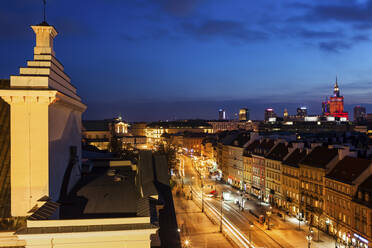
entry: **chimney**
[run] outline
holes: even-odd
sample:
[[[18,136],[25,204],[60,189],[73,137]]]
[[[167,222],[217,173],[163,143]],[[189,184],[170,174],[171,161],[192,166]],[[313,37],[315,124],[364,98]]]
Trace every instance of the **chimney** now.
[[[297,149],[298,148],[303,149],[304,147],[304,143],[302,142],[293,142],[292,145],[293,148]]]
[[[349,155],[350,154],[350,150],[349,147],[345,147],[341,149],[338,149],[338,159],[339,161],[343,159],[344,157]]]

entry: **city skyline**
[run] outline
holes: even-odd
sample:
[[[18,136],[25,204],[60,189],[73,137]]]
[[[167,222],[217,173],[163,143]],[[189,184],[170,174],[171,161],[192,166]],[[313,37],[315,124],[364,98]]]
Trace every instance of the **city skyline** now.
[[[234,5],[209,1],[180,1],[177,5],[168,0],[145,1],[112,1],[108,4],[94,1],[89,4],[89,11],[81,13],[81,9],[88,8],[84,3],[50,1],[47,5],[47,21],[64,34],[65,39],[55,39],[58,46],[56,53],[66,65],[75,86],[82,89],[80,94],[90,107],[84,115],[85,119],[101,119],[121,113],[130,121],[148,121],[161,119],[216,118],[216,110],[224,107],[231,118],[242,107],[246,106],[251,109],[251,119],[263,119],[264,108],[273,107],[279,115],[286,107],[291,113],[299,106],[308,106],[311,114],[321,114],[321,100],[331,91],[336,74],[345,99],[345,109],[351,114],[353,106],[361,104],[369,109],[371,102],[369,95],[372,82],[370,72],[372,61],[368,56],[372,48],[368,41],[372,24],[368,14],[372,5],[370,1],[289,1],[283,3],[268,1],[248,4],[244,1],[237,1]],[[5,20],[0,24],[2,29],[1,51],[5,58],[1,61],[0,78],[6,78],[17,73],[17,68],[24,66],[23,61],[31,58],[30,48],[32,35],[28,27],[30,23],[38,24],[42,19],[42,1],[22,1],[2,3],[1,15]],[[272,11],[265,11],[269,5]]]
[[[372,106],[369,67],[372,63],[368,51],[369,31],[372,27],[372,0],[315,0],[298,0],[253,2],[240,0],[226,2],[209,0],[118,0],[92,1],[17,0],[0,5],[0,46],[3,57],[0,65],[0,247],[47,247],[208,248],[245,247],[293,248],[297,247],[320,248],[372,247],[372,113],[367,113]],[[338,75],[330,81],[330,74]]]

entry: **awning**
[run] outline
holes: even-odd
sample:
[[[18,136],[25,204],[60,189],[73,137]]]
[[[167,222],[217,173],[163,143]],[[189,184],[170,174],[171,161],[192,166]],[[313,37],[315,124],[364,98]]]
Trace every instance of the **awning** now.
[[[260,191],[261,189],[252,185],[252,189],[253,188]]]

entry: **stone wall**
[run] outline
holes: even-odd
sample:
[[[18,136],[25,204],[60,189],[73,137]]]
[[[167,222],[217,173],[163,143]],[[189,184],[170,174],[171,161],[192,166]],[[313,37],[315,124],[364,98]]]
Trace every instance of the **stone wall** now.
[[[10,217],[10,106],[4,101],[0,98],[0,218],[6,218]],[[5,89],[9,88],[10,80],[0,80],[0,89]]]

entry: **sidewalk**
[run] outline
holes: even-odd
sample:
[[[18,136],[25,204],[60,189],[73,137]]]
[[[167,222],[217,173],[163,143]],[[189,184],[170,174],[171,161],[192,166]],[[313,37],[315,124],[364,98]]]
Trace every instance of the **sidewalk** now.
[[[180,230],[182,244],[184,245],[186,240],[189,240],[189,246],[184,246],[187,247],[214,248],[220,248],[233,247],[231,243],[219,232],[219,226],[212,223],[200,209],[192,200],[186,200],[184,196],[181,195],[177,196],[173,190],[173,196],[178,225]]]

